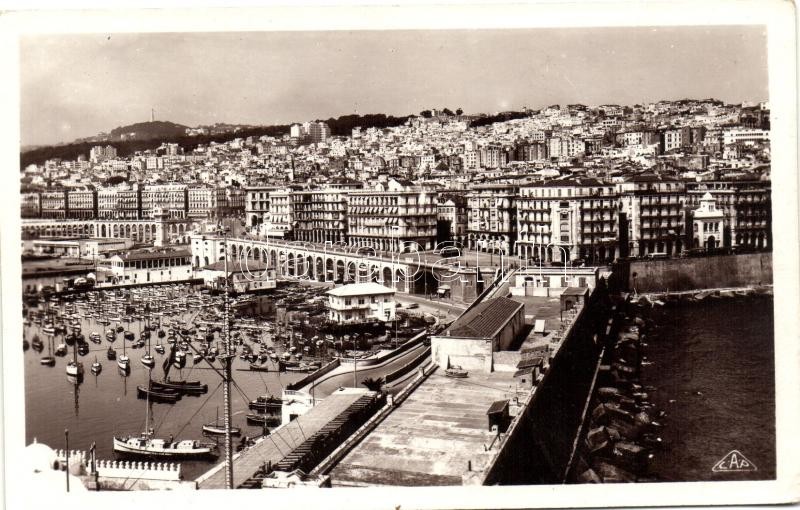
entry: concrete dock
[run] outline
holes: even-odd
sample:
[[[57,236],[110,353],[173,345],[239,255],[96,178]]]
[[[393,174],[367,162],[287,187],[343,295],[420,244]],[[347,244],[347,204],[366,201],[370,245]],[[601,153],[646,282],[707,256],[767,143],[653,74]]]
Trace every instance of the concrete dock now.
[[[251,477],[268,463],[277,464],[308,438],[319,431],[343,412],[364,395],[372,393],[364,389],[346,389],[332,393],[320,402],[307,413],[273,431],[270,435],[234,456],[234,486],[237,487]],[[198,489],[225,489],[224,463],[220,463],[197,479]]]

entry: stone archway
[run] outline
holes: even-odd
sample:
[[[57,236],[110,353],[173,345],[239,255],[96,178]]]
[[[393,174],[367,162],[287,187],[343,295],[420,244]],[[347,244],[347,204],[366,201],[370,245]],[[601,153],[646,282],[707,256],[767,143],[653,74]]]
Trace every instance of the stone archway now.
[[[325,278],[324,275],[325,266],[322,257],[317,257],[315,267],[314,276],[317,281],[324,281]]]
[[[392,288],[394,285],[391,268],[387,267],[384,267],[382,272],[381,283],[385,286]]]
[[[346,264],[346,269],[344,278],[344,282],[347,283],[355,282],[357,277],[357,271],[356,262],[351,261]]]
[[[336,261],[335,272],[334,277],[334,281],[338,283],[340,282],[344,282],[345,276],[345,264],[341,259]]]

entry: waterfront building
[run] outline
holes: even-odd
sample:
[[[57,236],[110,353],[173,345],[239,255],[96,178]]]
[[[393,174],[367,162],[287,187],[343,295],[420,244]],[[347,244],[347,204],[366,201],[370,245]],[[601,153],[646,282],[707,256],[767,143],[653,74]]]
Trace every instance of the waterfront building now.
[[[227,215],[227,200],[225,188],[219,187],[196,186],[188,188],[187,197],[187,217],[195,219],[214,219],[223,217]]]
[[[686,183],[687,208],[697,208],[706,193],[710,193],[715,201],[716,208],[724,213],[724,229],[722,233],[721,247],[743,249],[771,249],[772,242],[771,205],[771,183],[767,181],[746,178],[744,179],[716,180]]]
[[[294,191],[291,198],[292,216],[292,232],[294,240],[318,243],[344,243],[347,235],[347,190],[332,188],[311,190]],[[288,213],[284,205],[280,219],[284,221],[288,220]]]
[[[67,193],[65,190],[43,191],[40,196],[41,218],[58,219],[63,219],[67,218]]]
[[[366,282],[339,286],[326,292],[328,299],[327,304],[329,321],[339,325],[372,323],[373,322],[390,322],[395,320],[395,290],[374,282]]]
[[[133,220],[141,218],[141,191],[138,189],[125,189],[107,188],[98,191],[98,218],[105,219],[129,219]]]
[[[524,303],[504,297],[499,297],[491,300],[482,302],[463,314],[442,333],[431,337],[431,355],[433,362],[443,369],[457,366],[467,370],[489,373],[494,371],[494,355],[499,351],[508,350],[525,328]]]
[[[617,214],[618,196],[614,186],[594,179],[576,178],[541,182],[522,187],[517,198],[517,255],[530,264],[557,261],[562,262],[581,259],[590,263],[612,262],[618,253]]]
[[[67,192],[67,214],[69,218],[78,219],[93,219],[97,217],[98,209],[98,202],[96,190],[71,190]]]
[[[626,179],[617,186],[620,197],[619,212],[624,213],[627,226],[628,255],[643,256],[655,253],[663,253],[671,256],[678,255],[686,245],[684,240],[686,219],[685,213],[686,191],[685,182],[671,177],[652,174],[640,174]]]
[[[436,241],[437,210],[434,194],[406,180],[391,178],[387,183],[378,183],[372,190],[351,192],[348,198],[348,210],[347,234],[348,244],[369,247],[378,250],[405,252],[418,250],[425,251],[433,249]]]
[[[37,218],[41,217],[41,200],[40,193],[36,192],[23,192],[21,195],[21,218]]]
[[[706,192],[700,200],[700,204],[699,208],[693,211],[692,219],[693,227],[693,248],[704,248],[708,250],[713,250],[722,246],[722,242],[724,218],[724,212],[716,207],[716,201],[710,193]]]
[[[166,213],[169,218],[178,219],[183,219],[187,218],[188,208],[188,186],[184,184],[170,183],[172,184],[148,185],[144,186],[141,192],[141,214],[140,218],[147,219],[154,217],[154,212],[159,208]]]
[[[37,255],[58,256],[62,256],[74,258],[83,258],[94,259],[113,252],[129,249],[133,247],[133,240],[129,239],[97,238],[45,238],[30,241],[32,252]]]
[[[191,252],[184,249],[176,250],[146,250],[119,252],[108,257],[97,261],[97,285],[128,285],[187,281],[193,278],[191,262]]]
[[[516,198],[518,187],[510,184],[485,184],[475,186],[466,194],[467,204],[467,245],[469,249],[508,255],[514,252],[517,235],[516,217],[517,213]]]

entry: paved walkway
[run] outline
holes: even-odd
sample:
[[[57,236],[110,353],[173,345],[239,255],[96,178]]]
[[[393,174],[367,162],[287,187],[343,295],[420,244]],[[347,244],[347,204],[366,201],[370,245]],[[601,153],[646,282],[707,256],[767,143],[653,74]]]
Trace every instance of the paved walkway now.
[[[290,453],[306,439],[321,429],[366,393],[366,390],[346,390],[335,392],[304,415],[275,430],[268,436],[262,439],[256,444],[234,456],[234,486],[238,486],[253,475],[269,462],[276,464]],[[199,489],[225,489],[224,463],[220,463],[197,479]]]

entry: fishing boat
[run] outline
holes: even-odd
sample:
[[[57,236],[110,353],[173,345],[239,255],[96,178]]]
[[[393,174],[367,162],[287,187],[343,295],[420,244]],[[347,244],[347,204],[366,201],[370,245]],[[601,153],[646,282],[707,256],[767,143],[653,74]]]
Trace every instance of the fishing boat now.
[[[445,370],[445,376],[452,378],[464,378],[468,377],[468,371],[457,365],[453,365]]]
[[[55,333],[55,328],[53,324],[51,323],[46,323],[42,328],[42,332],[49,335],[54,335]]]
[[[279,411],[282,407],[282,401],[280,398],[270,395],[262,395],[251,401],[248,405],[249,409],[262,412],[271,411]]]
[[[116,334],[114,330],[110,329],[106,331],[106,338],[109,342],[113,342],[116,338]]]
[[[158,354],[162,354],[162,356],[165,352],[165,348],[161,344],[157,344],[154,348],[154,349]]]
[[[148,403],[146,407],[146,415],[145,430],[138,436],[113,436],[113,451],[118,454],[123,454],[151,457],[170,457],[201,458],[209,456],[215,456],[217,445],[201,443],[195,440],[174,440],[170,435],[170,439],[154,438],[154,431],[150,424],[151,420],[150,414],[149,393],[147,393]]]
[[[54,354],[57,356],[64,356],[68,353],[68,349],[66,344],[64,343],[60,343],[56,348]]]
[[[117,356],[116,357],[116,352],[113,348],[109,346],[107,352],[107,359],[110,360],[115,360]]]
[[[102,366],[99,362],[95,356],[95,360],[92,364],[90,369],[91,371],[94,375],[98,375],[102,370]]]
[[[278,415],[262,414],[247,414],[246,419],[248,423],[252,425],[267,426],[276,427],[280,425],[282,421],[282,417]]]
[[[155,402],[173,403],[182,398],[182,395],[178,392],[174,390],[164,389],[157,390],[150,387],[146,387],[139,385],[137,388],[137,396],[142,399],[149,399]]]
[[[26,351],[30,348],[30,346],[29,342],[25,339],[23,337],[23,350]]]
[[[202,429],[203,433],[209,435],[225,435],[226,432],[224,424],[220,424],[218,411],[217,407],[217,416],[214,423],[207,424],[203,424]],[[237,436],[241,435],[241,428],[230,426],[230,432],[232,436]]]
[[[96,332],[92,332],[89,337],[92,342],[96,344],[102,343],[101,342],[101,338],[100,334]]]
[[[135,339],[135,335],[133,332],[129,331],[125,331],[123,335],[124,339],[129,341],[133,341]]]
[[[264,372],[268,372],[270,371],[267,365],[260,365],[253,363],[252,362],[249,366],[249,370],[254,371]]]

